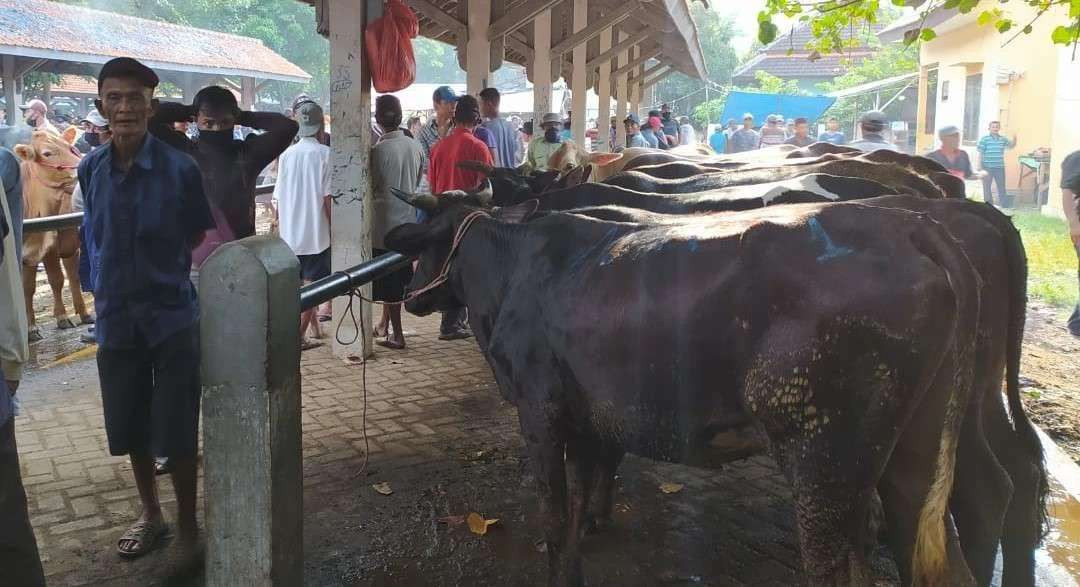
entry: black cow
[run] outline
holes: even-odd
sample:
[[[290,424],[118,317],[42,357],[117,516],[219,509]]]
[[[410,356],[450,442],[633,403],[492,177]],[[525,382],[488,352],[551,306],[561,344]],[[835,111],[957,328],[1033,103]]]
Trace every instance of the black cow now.
[[[407,199],[434,214],[430,225],[400,225],[386,237],[389,248],[421,257],[411,289],[427,284],[453,253],[445,284],[407,302],[407,310],[421,315],[463,303],[469,307],[471,325],[504,397],[515,404],[540,493],[553,583],[581,583],[580,548],[590,490],[604,494],[624,451],[664,461],[713,465],[708,443],[720,433],[752,424],[761,430],[793,489],[803,566],[811,585],[868,584],[867,552],[875,538],[868,520],[879,492],[903,580],[937,585],[970,579],[965,566],[946,545],[946,509],[953,478],[954,451],[969,395],[978,307],[977,275],[945,229],[922,214],[850,203],[781,206],[740,213],[691,216],[659,227],[606,221],[570,214],[554,214],[517,226],[536,204],[500,209],[494,218],[462,194]]]

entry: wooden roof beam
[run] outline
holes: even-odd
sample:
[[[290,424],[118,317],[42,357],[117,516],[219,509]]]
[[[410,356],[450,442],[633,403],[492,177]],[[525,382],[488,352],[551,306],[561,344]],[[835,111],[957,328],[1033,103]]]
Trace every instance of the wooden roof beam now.
[[[521,27],[535,19],[537,15],[561,2],[563,0],[543,0],[538,2],[527,1],[510,10],[490,25],[488,31],[489,39],[503,36]]]
[[[627,73],[651,59],[658,57],[662,53],[662,49],[658,46],[654,48],[641,50],[639,57],[620,67],[611,73],[612,76],[617,76],[624,73]]]
[[[523,56],[530,64],[533,58],[533,48],[528,45],[524,40],[520,38],[518,33],[510,33],[505,38],[506,44],[510,49]]]
[[[619,54],[648,39],[651,33],[646,27],[631,35],[613,46],[586,63],[586,68],[590,70],[597,67],[602,63],[616,58]]]
[[[571,50],[575,47],[596,37],[604,30],[628,18],[633,11],[640,10],[641,5],[637,0],[632,0],[624,6],[615,10],[609,14],[605,14],[602,18],[594,22],[589,22],[587,27],[567,37],[552,47],[551,51],[553,55],[558,55]]]
[[[444,27],[450,31],[457,37],[463,38],[467,37],[467,28],[465,24],[452,15],[448,14],[432,3],[427,0],[409,0],[408,4],[414,8],[417,12]]]

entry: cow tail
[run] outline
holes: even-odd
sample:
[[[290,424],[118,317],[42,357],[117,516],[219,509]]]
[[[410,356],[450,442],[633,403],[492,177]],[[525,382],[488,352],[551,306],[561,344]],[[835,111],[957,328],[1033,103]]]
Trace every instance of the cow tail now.
[[[929,229],[915,233],[914,244],[944,270],[954,298],[955,314],[953,341],[953,391],[947,401],[933,480],[919,515],[912,564],[912,575],[915,585],[947,585],[948,570],[945,519],[953,486],[957,446],[964,415],[973,387],[976,336],[978,323],[980,278],[956,239],[941,225],[924,214],[919,214],[930,224]]]

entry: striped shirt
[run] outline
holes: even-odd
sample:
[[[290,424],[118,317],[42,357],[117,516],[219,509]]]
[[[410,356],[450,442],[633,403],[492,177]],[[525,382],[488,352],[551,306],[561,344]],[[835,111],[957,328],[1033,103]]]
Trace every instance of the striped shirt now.
[[[985,169],[997,169],[1005,167],[1004,154],[1005,150],[1014,146],[1013,142],[1004,136],[991,134],[981,138],[977,144],[977,148],[981,155],[981,166]]]

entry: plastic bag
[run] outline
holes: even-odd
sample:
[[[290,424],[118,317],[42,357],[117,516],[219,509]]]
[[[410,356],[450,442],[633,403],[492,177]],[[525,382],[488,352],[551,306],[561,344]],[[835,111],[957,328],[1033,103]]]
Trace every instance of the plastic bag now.
[[[412,10],[401,0],[387,0],[383,15],[369,24],[365,32],[365,46],[371,68],[373,86],[377,93],[387,93],[401,90],[414,83],[416,72],[416,65],[412,42],[419,32],[418,20]]]

